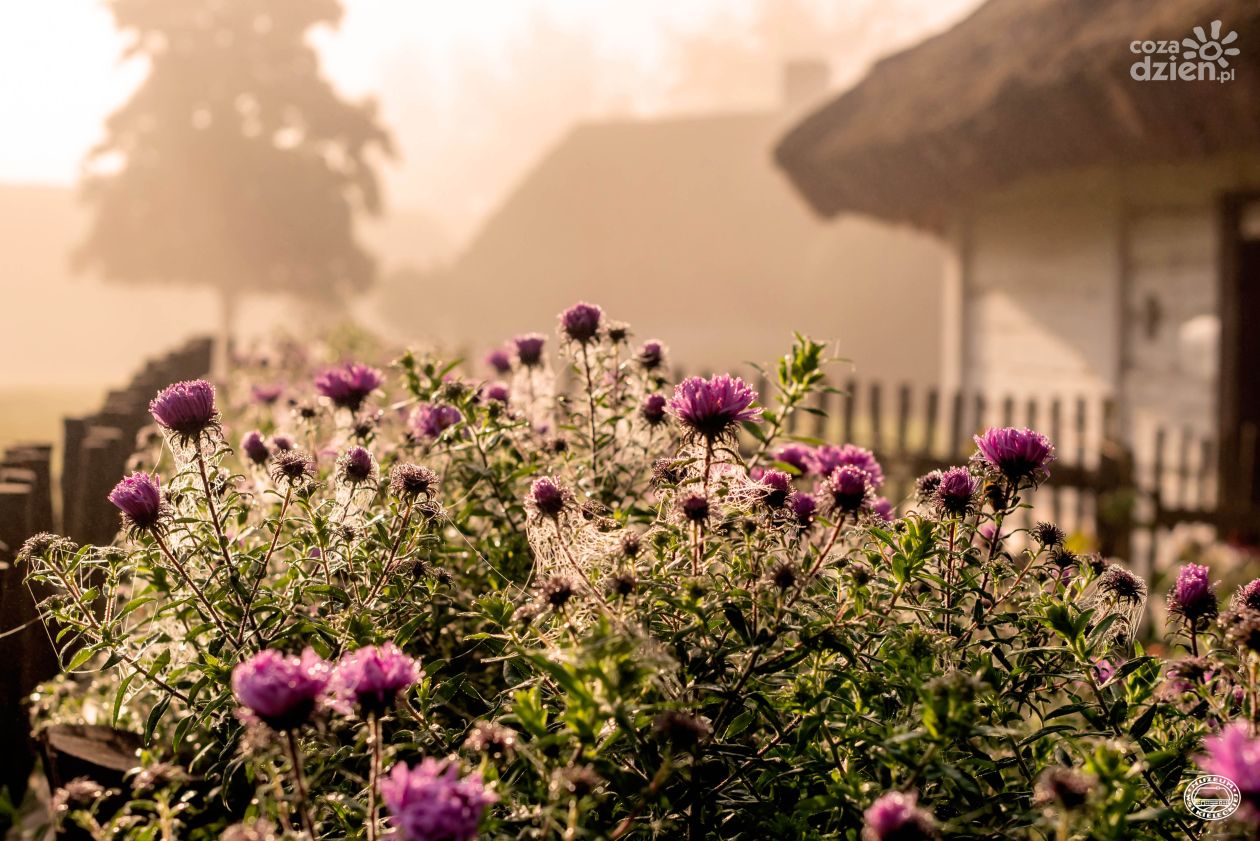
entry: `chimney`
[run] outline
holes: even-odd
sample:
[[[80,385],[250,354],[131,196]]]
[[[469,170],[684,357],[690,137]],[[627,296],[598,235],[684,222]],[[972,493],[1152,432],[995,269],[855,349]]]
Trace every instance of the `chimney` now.
[[[783,66],[781,84],[781,104],[783,109],[791,113],[798,113],[808,107],[817,103],[826,93],[830,85],[830,69],[826,61],[818,59],[797,59],[787,61]]]

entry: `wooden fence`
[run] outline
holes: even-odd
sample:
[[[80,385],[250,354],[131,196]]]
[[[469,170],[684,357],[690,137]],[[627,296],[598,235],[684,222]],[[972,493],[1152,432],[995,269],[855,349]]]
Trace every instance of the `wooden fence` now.
[[[0,662],[6,664],[0,675],[0,757],[0,787],[7,787],[13,800],[20,800],[33,766],[36,746],[32,744],[24,701],[37,684],[55,675],[58,667],[49,636],[37,614],[34,596],[22,580],[26,571],[15,566],[16,553],[28,537],[43,531],[55,531],[81,543],[111,543],[118,529],[118,515],[106,496],[123,474],[141,428],[149,422],[147,404],[159,388],[174,381],[204,376],[210,369],[210,340],[201,338],[148,363],[125,388],[109,392],[100,411],[92,415],[65,420],[59,484],[54,485],[54,447],[46,443],[16,445],[6,450],[0,463]]]

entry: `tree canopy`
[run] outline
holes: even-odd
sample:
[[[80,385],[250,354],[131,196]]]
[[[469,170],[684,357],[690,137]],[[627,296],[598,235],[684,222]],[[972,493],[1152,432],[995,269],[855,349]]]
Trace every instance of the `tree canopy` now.
[[[355,239],[355,212],[377,213],[381,202],[373,159],[377,153],[392,154],[390,136],[377,120],[374,103],[348,103],[320,74],[318,56],[306,36],[312,27],[338,24],[342,12],[339,0],[110,0],[117,27],[131,37],[124,57],[147,59],[151,71],[132,98],[106,121],[107,137],[86,158],[83,183],[86,199],[96,208],[93,225],[77,256],[77,263],[118,281],[178,283],[216,287],[227,300],[237,293],[256,290],[300,292],[315,299],[333,300],[371,285],[375,263]]]

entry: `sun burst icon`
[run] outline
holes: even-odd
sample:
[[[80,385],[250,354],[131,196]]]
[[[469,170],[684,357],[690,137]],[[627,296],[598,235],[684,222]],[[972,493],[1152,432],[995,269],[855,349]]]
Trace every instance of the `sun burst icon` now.
[[[1227,47],[1238,38],[1237,32],[1230,30],[1227,35],[1221,36],[1222,24],[1221,20],[1213,20],[1210,26],[1210,37],[1202,27],[1197,25],[1194,29],[1195,38],[1187,37],[1183,39],[1182,44],[1185,49],[1182,56],[1185,60],[1215,61],[1221,68],[1226,68],[1229,62],[1225,56],[1236,56],[1241,51],[1236,47]]]

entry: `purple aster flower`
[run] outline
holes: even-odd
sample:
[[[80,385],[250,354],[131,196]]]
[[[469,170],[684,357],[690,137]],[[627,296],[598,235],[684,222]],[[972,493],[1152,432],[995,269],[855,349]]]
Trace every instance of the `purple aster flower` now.
[[[291,450],[295,448],[295,443],[291,436],[281,434],[279,435],[274,435],[271,440],[272,447],[277,453]]]
[[[241,441],[241,449],[248,459],[255,464],[264,464],[271,454],[260,431],[255,430],[246,434]]]
[[[1206,753],[1197,758],[1198,764],[1206,773],[1225,777],[1235,783],[1239,788],[1247,818],[1253,821],[1260,820],[1260,739],[1252,737],[1249,726],[1244,720],[1235,720],[1226,725],[1218,735],[1208,737],[1204,741]]]
[[[573,500],[573,494],[553,477],[544,476],[533,481],[526,499],[526,505],[538,514],[544,516],[554,518],[558,517]]]
[[[254,402],[263,405],[270,406],[277,402],[284,392],[283,386],[276,384],[256,384],[251,387],[251,396]]]
[[[657,340],[647,340],[640,348],[637,354],[637,360],[644,369],[649,371],[658,369],[664,361],[664,344]]]
[[[471,774],[461,779],[456,763],[425,758],[418,767],[410,768],[404,763],[397,764],[379,784],[379,790],[390,813],[390,822],[402,841],[474,841],[484,810],[499,798],[486,790],[479,774]]]
[[[758,422],[761,417],[761,410],[751,408],[758,395],[740,379],[724,374],[707,379],[692,376],[676,386],[673,398],[668,402],[669,410],[691,433],[711,443],[732,433],[740,422]]]
[[[1095,678],[1100,685],[1104,685],[1115,676],[1117,669],[1107,658],[1097,658],[1093,665],[1093,670]]]
[[[707,520],[710,512],[710,503],[706,496],[700,493],[692,493],[681,498],[678,503],[678,509],[684,519],[693,523],[701,523]]]
[[[486,364],[497,373],[501,375],[507,374],[511,371],[512,363],[510,351],[506,348],[494,348],[486,355],[485,360]]]
[[[787,473],[777,470],[766,470],[761,472],[758,481],[762,490],[761,500],[769,507],[774,509],[783,508],[792,492],[792,479]]]
[[[893,504],[886,498],[881,496],[875,498],[870,505],[870,509],[873,516],[879,521],[885,524],[891,523],[895,517],[895,510]]]
[[[1231,598],[1231,604],[1235,610],[1244,609],[1260,611],[1260,579],[1256,579],[1239,588]]]
[[[359,363],[347,363],[341,366],[325,370],[315,380],[316,391],[328,398],[338,407],[356,411],[361,407],[365,399],[383,383],[381,371]]]
[[[508,403],[510,398],[510,391],[507,385],[501,382],[496,382],[487,386],[484,393],[487,400],[500,403]]]
[[[236,666],[233,671],[232,686],[236,698],[248,712],[274,730],[283,731],[295,729],[307,721],[328,685],[331,675],[331,666],[308,647],[300,656],[288,656],[271,649],[261,651]]]
[[[420,435],[426,438],[433,439],[440,437],[442,433],[462,420],[462,414],[453,406],[445,404],[425,404],[416,408],[411,420],[411,425]]]
[[[214,386],[205,380],[193,380],[174,383],[162,390],[150,401],[149,408],[151,415],[160,426],[184,438],[196,437],[218,423]]]
[[[953,516],[964,516],[972,511],[979,488],[979,482],[966,467],[954,467],[941,473],[933,495],[933,504],[940,512]]]
[[[129,529],[136,531],[152,530],[158,527],[164,513],[164,508],[161,495],[159,477],[145,473],[134,473],[120,480],[108,495],[109,501],[119,509]]]
[[[398,694],[417,683],[422,675],[415,660],[405,654],[392,643],[387,643],[382,646],[366,646],[342,657],[336,665],[331,683],[334,694],[343,706],[356,706],[369,716],[381,715],[392,706]]]
[[[567,338],[580,344],[586,344],[592,341],[598,335],[603,316],[601,307],[584,302],[579,302],[561,314],[560,321],[562,331]]]
[[[864,825],[861,841],[917,841],[934,837],[935,831],[935,821],[931,815],[917,806],[917,794],[913,792],[890,791],[880,796],[864,811]]]
[[[1214,586],[1210,579],[1210,570],[1206,565],[1186,564],[1180,568],[1176,582],[1168,598],[1168,608],[1171,613],[1182,616],[1190,625],[1195,626],[1202,620],[1216,617],[1218,610],[1218,603]]]
[[[375,459],[366,448],[359,446],[353,446],[337,459],[337,477],[339,481],[346,484],[356,485],[375,479],[379,473]]]
[[[867,500],[871,492],[870,476],[865,470],[854,465],[846,465],[836,469],[827,476],[825,487],[836,510],[846,514],[858,511]]]
[[[807,529],[812,525],[816,516],[818,507],[816,498],[811,494],[800,491],[795,491],[789,496],[788,506],[801,529]]]
[[[776,461],[789,465],[797,470],[802,477],[810,474],[814,460],[812,448],[798,444],[789,444],[780,448],[775,455]]]
[[[543,350],[546,339],[542,334],[533,333],[516,337],[513,341],[516,350],[517,358],[524,367],[535,367],[541,364]]]
[[[838,467],[855,466],[865,471],[868,475],[870,484],[873,490],[877,490],[884,484],[884,473],[878,461],[870,450],[851,444],[841,446],[827,445],[816,448],[812,454],[813,468],[820,476],[829,477]]]
[[[662,394],[649,394],[643,400],[640,406],[640,415],[651,426],[658,426],[665,419],[667,400]]]
[[[1015,482],[1026,479],[1041,481],[1049,475],[1048,466],[1055,456],[1054,447],[1045,435],[1026,428],[989,428],[983,435],[973,436],[981,459],[993,469]]]

